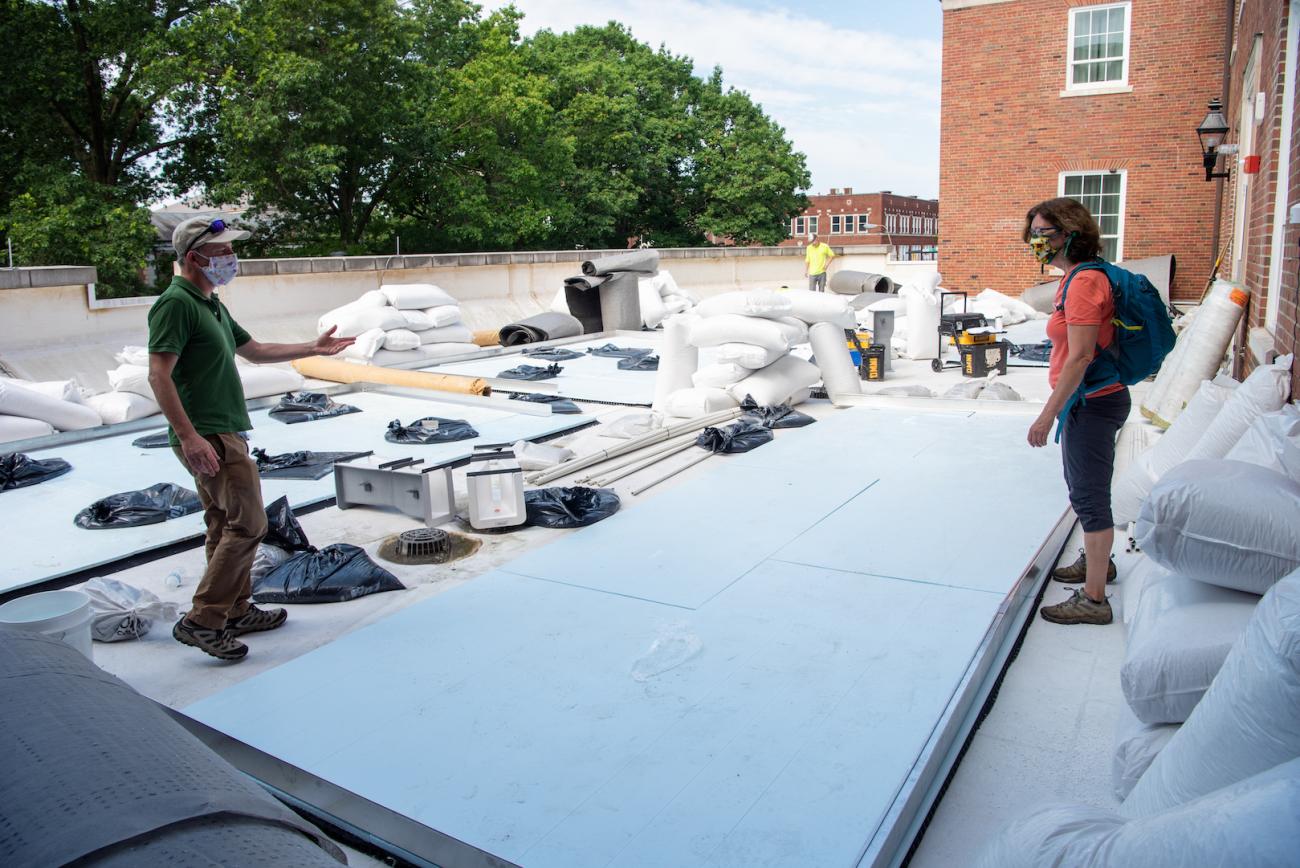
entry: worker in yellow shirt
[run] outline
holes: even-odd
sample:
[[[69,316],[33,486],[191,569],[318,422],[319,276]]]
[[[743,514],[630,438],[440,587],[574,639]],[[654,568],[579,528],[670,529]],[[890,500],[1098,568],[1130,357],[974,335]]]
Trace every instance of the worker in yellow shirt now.
[[[814,234],[810,239],[806,249],[805,258],[805,273],[808,278],[808,289],[815,291],[826,291],[826,272],[829,262],[836,255],[829,246],[821,240],[821,235]]]

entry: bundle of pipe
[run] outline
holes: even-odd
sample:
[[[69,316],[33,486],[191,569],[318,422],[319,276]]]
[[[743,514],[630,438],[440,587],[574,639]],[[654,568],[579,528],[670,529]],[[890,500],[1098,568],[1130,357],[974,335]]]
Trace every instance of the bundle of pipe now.
[[[865,292],[872,292],[886,294],[891,294],[897,292],[897,286],[890,278],[884,275],[850,270],[841,270],[830,276],[828,287],[831,291],[839,294],[855,296]]]

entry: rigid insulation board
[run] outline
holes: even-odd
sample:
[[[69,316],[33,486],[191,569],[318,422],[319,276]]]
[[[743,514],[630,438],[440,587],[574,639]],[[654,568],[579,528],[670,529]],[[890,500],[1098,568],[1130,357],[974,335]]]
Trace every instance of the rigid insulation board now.
[[[705,471],[643,504],[192,705],[185,713],[218,730],[429,827],[518,864],[530,866],[733,866],[856,865],[884,826],[1009,592],[1067,508],[1057,449],[1030,450],[1023,440],[1030,416],[935,415],[852,408],[804,429],[779,431],[775,442],[745,456],[710,458]],[[889,576],[875,575],[840,555],[886,548],[917,554],[936,548],[966,555],[960,573],[934,574],[945,559],[923,558]],[[976,452],[968,473],[953,474],[936,449],[899,447],[908,432],[946,432],[958,453]],[[733,504],[757,501],[786,522],[768,522],[761,545],[746,528],[759,511],[727,509],[708,492],[726,488]],[[890,500],[885,483],[916,478],[929,496]],[[1023,530],[998,550],[986,539],[990,521],[1012,524]],[[835,566],[800,563],[823,558],[823,551],[803,541],[825,533]],[[961,505],[988,495],[986,520],[969,520]],[[757,458],[766,451],[775,466],[794,458],[795,469],[762,471]],[[823,457],[848,442],[858,447],[838,462]],[[1005,486],[998,475],[1024,466]],[[617,541],[600,530],[621,525]],[[721,545],[738,563],[712,554]]]
[[[39,458],[60,457],[72,464],[72,471],[49,482],[0,494],[0,526],[6,527],[4,559],[0,560],[0,593],[65,575],[202,534],[204,526],[202,513],[136,528],[85,530],[72,524],[75,514],[95,501],[110,494],[170,482],[193,489],[193,481],[169,448],[144,450],[130,445],[140,431],[29,452]],[[362,412],[291,425],[268,418],[268,409],[251,412],[250,447],[262,447],[272,454],[302,450],[325,451],[368,451],[395,458],[415,455],[431,464],[468,458],[475,443],[507,443],[540,437],[588,424],[590,417],[571,415],[532,416],[495,409],[374,391],[340,393],[335,399],[361,408]],[[395,418],[408,423],[425,416],[467,419],[479,433],[479,438],[434,445],[406,445],[384,441],[387,424]],[[263,498],[268,503],[285,494],[295,508],[334,497],[333,475],[317,480],[262,479]]]

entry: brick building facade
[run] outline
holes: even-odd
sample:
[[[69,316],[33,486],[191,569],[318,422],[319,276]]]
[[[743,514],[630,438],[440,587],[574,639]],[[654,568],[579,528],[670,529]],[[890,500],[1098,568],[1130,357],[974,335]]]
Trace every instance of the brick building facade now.
[[[1100,218],[1110,259],[1133,259],[1173,253],[1177,258],[1174,298],[1199,299],[1215,258],[1212,246],[1216,184],[1205,183],[1195,128],[1205,115],[1208,99],[1221,95],[1227,18],[1224,2],[1189,3],[1184,0],[942,0],[944,29],[939,199],[945,203],[939,230],[939,268],[948,287],[976,292],[987,286],[1012,295],[1045,279],[1020,238],[1025,212],[1033,203],[1059,195],[1077,195]]]
[[[887,245],[891,247],[890,257],[903,261],[934,259],[937,239],[938,201],[894,194],[890,191],[864,194],[856,193],[850,188],[838,189],[832,188],[829,193],[809,196],[810,205],[800,216],[790,220],[789,237],[781,246],[803,246],[811,234],[818,232],[829,245]]]

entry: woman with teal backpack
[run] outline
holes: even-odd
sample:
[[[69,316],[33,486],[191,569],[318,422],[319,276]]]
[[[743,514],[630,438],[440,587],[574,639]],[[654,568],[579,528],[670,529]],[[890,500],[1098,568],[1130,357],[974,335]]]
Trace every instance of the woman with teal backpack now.
[[[1129,416],[1131,402],[1128,388],[1114,376],[1098,374],[1105,364],[1092,364],[1115,340],[1115,302],[1110,278],[1098,264],[1101,244],[1099,227],[1085,207],[1074,199],[1056,198],[1037,204],[1028,211],[1022,236],[1040,262],[1065,271],[1046,330],[1053,345],[1048,369],[1052,393],[1027,435],[1030,446],[1044,447],[1057,421],[1069,499],[1083,529],[1084,551],[1076,564],[1054,571],[1053,578],[1068,583],[1083,583],[1066,602],[1040,610],[1044,619],[1063,624],[1109,624],[1114,616],[1105,592],[1107,581],[1116,578],[1111,554],[1114,538],[1110,491],[1117,432]]]

